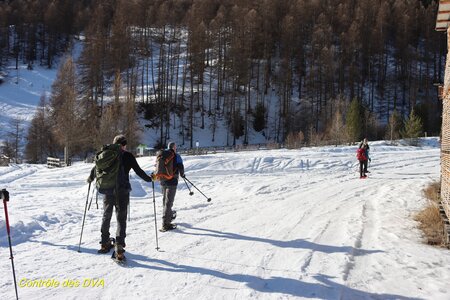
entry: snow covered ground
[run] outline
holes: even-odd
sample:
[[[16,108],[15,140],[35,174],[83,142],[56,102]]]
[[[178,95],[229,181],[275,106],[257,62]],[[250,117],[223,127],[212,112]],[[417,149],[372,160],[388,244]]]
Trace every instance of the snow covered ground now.
[[[178,213],[178,230],[158,234],[160,251],[156,251],[152,190],[151,185],[141,180],[132,172],[131,219],[128,224],[127,249],[128,264],[125,268],[116,264],[107,255],[97,254],[102,209],[96,209],[95,200],[87,214],[80,254],[77,250],[87,193],[86,178],[93,164],[78,163],[66,168],[49,169],[41,165],[14,165],[0,169],[0,188],[7,188],[11,194],[9,208],[16,272],[21,299],[450,299],[450,251],[425,245],[413,217],[426,203],[421,189],[432,181],[439,179],[439,146],[436,138],[428,138],[422,147],[391,146],[384,142],[371,142],[372,162],[368,179],[360,181],[355,162],[355,146],[308,148],[298,150],[273,150],[184,157],[187,177],[213,201],[208,202],[196,189],[191,197],[183,181],[179,186],[174,207]],[[0,282],[1,299],[15,299],[3,212],[0,221]],[[61,284],[57,287],[27,287],[31,280],[52,280]],[[144,170],[151,172],[154,162],[154,156],[137,159]],[[157,221],[159,227],[162,208],[160,186],[156,184]],[[113,217],[111,232],[115,232],[116,224]]]
[[[12,66],[8,69],[8,76],[3,84],[0,85],[0,133],[1,135],[0,140],[4,139],[8,132],[12,130],[11,123],[13,119],[19,119],[27,129],[30,121],[35,113],[36,107],[39,103],[40,98],[44,95],[50,96],[51,86],[56,76],[56,69],[48,69],[36,66],[35,70],[27,70],[25,65],[21,65],[17,71]]]

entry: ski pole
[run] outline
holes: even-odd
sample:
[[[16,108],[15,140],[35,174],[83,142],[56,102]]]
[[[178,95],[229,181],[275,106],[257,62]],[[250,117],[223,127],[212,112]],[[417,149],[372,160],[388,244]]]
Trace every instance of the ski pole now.
[[[189,195],[191,196],[195,193],[193,192],[192,192],[189,186],[186,181],[185,177],[181,177],[183,178],[187,188],[188,188],[189,192]]]
[[[6,189],[2,189],[0,192],[0,199],[4,199],[3,200],[5,215],[5,219],[7,232],[9,245],[10,251],[10,257],[12,266],[13,276],[15,288],[16,299],[20,299],[18,297],[18,293],[16,280],[13,256],[11,238],[10,234],[10,230],[9,219],[7,209],[7,203],[9,200],[9,193]]]
[[[88,209],[89,211],[93,200],[94,192],[94,190],[91,196],[91,199],[89,203]],[[97,208],[98,210],[98,207]]]
[[[185,181],[186,179],[187,181],[188,182],[196,189],[206,198],[207,198],[207,202],[209,202],[213,199],[207,197],[204,193],[199,190],[190,180],[184,177]]]
[[[91,182],[89,182],[88,191],[86,199],[86,201],[84,213],[82,224],[82,227],[80,237],[78,252],[81,252],[80,249],[82,238],[82,237],[84,226],[86,214],[87,209],[88,205],[89,195],[91,184]]]
[[[152,181],[153,198],[154,213],[155,227],[156,246],[156,250],[159,251],[158,239],[158,235],[156,215],[156,211],[155,196],[155,191],[154,182]]]

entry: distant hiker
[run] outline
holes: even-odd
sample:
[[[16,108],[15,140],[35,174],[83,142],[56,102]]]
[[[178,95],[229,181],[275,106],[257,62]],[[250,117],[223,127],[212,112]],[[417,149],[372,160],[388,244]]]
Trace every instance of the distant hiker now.
[[[361,148],[362,146],[365,150],[365,153],[366,157],[369,162],[371,161],[371,159],[369,155],[370,150],[370,146],[369,146],[367,138],[364,138],[361,142],[359,147]],[[365,166],[364,172],[366,173],[370,173],[367,169],[367,163]]]
[[[367,170],[368,164],[368,160],[370,160],[369,155],[369,150],[370,148],[368,144],[367,138],[364,138],[364,139],[359,145],[357,152],[357,159],[359,160],[360,166],[360,178],[365,178],[368,176],[365,174],[370,172]]]
[[[126,230],[127,218],[127,211],[131,187],[129,180],[129,173],[132,168],[138,176],[147,182],[151,182],[152,178],[143,171],[138,164],[134,155],[126,150],[127,141],[125,135],[118,135],[113,139],[113,144],[103,146],[102,150],[96,154],[95,161],[96,165],[92,169],[90,175],[87,180],[88,184],[97,178],[97,186],[99,193],[104,194],[103,207],[103,215],[101,227],[101,247],[98,253],[108,253],[115,245],[116,259],[120,260],[124,259]],[[113,211],[114,206],[116,211],[117,225],[115,244],[110,237],[110,223]],[[101,165],[104,160],[104,166]],[[108,176],[114,176],[109,179]]]
[[[171,223],[176,216],[176,212],[172,208],[173,206],[177,188],[179,175],[184,179],[184,167],[182,158],[176,151],[177,147],[175,142],[168,142],[168,149],[160,151],[157,153],[156,169],[152,176],[154,180],[158,180],[160,181],[163,197],[163,205],[162,226],[161,231],[168,231],[176,228],[176,225]]]

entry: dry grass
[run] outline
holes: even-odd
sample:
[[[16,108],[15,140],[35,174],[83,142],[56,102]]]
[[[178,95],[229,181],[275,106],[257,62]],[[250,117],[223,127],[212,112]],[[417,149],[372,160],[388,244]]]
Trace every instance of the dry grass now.
[[[435,181],[435,182],[430,183],[428,187],[425,188],[423,192],[424,192],[425,197],[431,201],[432,201],[437,204],[439,203],[440,199],[440,183],[439,181]]]
[[[444,226],[443,221],[439,212],[439,207],[438,207],[440,191],[440,182],[433,182],[423,190],[425,196],[429,201],[427,206],[420,212],[415,216],[415,220],[420,223],[419,228],[423,231],[428,243],[432,245],[444,246],[445,244]]]
[[[297,133],[289,133],[285,141],[285,144],[286,148],[291,149],[300,149],[304,142],[304,135],[302,131],[301,131]]]

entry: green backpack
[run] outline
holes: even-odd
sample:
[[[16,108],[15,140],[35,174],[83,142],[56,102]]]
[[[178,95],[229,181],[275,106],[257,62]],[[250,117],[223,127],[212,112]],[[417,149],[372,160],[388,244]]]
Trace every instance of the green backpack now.
[[[123,168],[121,163],[122,159],[122,152],[119,144],[109,144],[103,146],[101,150],[95,156],[94,163],[95,161],[96,185],[99,193],[104,194],[112,195],[116,189],[121,188],[121,185],[125,185],[124,181],[125,181]]]

